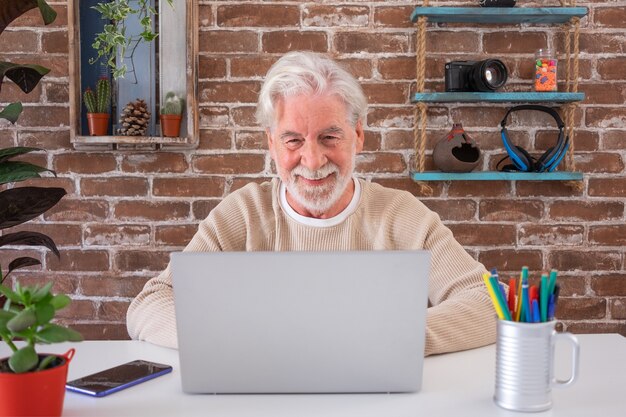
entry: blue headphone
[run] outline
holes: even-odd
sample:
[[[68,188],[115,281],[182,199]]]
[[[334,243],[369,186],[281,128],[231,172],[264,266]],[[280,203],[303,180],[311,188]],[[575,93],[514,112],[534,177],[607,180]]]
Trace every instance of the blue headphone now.
[[[564,135],[564,124],[558,113],[553,109],[548,107],[537,105],[519,105],[508,110],[501,123],[501,137],[505,148],[513,164],[504,166],[500,169],[499,165],[506,157],[498,162],[498,169],[504,171],[541,172],[552,172],[559,164],[566,154],[569,144],[569,137]],[[550,114],[555,120],[559,129],[559,133],[557,142],[554,146],[550,148],[537,159],[533,157],[524,149],[511,143],[508,134],[506,127],[506,121],[510,113],[518,110],[538,110]]]

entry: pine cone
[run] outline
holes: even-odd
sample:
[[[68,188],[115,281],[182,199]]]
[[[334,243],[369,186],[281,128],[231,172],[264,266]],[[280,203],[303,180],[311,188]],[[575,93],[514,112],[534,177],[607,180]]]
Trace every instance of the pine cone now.
[[[144,100],[138,99],[134,102],[129,102],[124,108],[121,114],[119,122],[121,128],[118,129],[118,134],[129,136],[145,136],[148,127],[149,121],[151,115]]]

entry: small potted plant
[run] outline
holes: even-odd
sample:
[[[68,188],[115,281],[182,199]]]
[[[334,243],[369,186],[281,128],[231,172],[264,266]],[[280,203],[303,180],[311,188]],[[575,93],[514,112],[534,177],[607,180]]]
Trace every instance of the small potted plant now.
[[[180,128],[181,124],[184,100],[182,99],[173,92],[167,92],[164,103],[161,109],[160,119],[162,135],[166,137],[178,137],[180,133]]]
[[[83,95],[83,100],[87,110],[87,116],[90,135],[95,136],[102,136],[107,135],[109,126],[110,114],[109,109],[111,93],[111,88],[110,81],[106,78],[100,78],[96,84],[96,93],[88,87]]]
[[[1,284],[0,291],[7,299],[4,308],[0,310],[0,336],[13,352],[9,358],[0,359],[0,390],[2,397],[0,404],[0,416],[60,416],[62,412],[68,366],[74,354],[74,348],[62,355],[37,354],[34,344],[41,343],[77,342],[83,339],[79,333],[71,329],[50,322],[54,317],[57,311],[67,306],[70,302],[70,297],[60,294],[54,295],[50,292],[52,283],[43,286],[23,287],[17,282],[14,290]]]

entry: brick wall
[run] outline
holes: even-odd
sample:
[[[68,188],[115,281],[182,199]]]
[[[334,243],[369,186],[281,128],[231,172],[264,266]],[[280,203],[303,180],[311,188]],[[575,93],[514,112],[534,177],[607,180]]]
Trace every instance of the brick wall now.
[[[415,26],[407,20],[415,1],[199,1],[200,69],[199,73],[201,138],[198,150],[181,152],[78,152],[69,143],[67,23],[65,2],[50,2],[60,14],[53,26],[43,28],[34,11],[13,24],[2,36],[0,55],[14,61],[42,63],[53,70],[33,93],[25,96],[7,82],[0,101],[22,100],[27,107],[17,127],[0,124],[0,147],[15,145],[41,146],[50,152],[31,157],[58,172],[60,179],[41,179],[32,183],[64,186],[69,194],[57,207],[26,228],[50,234],[61,248],[61,261],[42,252],[44,267],[15,275],[24,281],[55,280],[55,290],[69,293],[75,301],[62,317],[90,338],[127,338],[124,322],[127,306],[146,281],[165,267],[169,252],[181,249],[193,235],[196,225],[223,197],[250,181],[260,181],[274,175],[263,136],[253,119],[256,97],[267,68],[283,53],[297,48],[330,53],[344,63],[361,81],[370,100],[365,150],[358,158],[357,170],[363,178],[412,192],[439,213],[468,251],[487,266],[517,274],[522,265],[528,265],[535,277],[542,270],[558,268],[563,286],[560,313],[565,328],[575,332],[626,332],[626,268],[625,264],[626,138],[626,1],[577,2],[591,9],[581,26],[581,88],[588,96],[576,112],[576,163],[585,173],[582,192],[559,182],[469,182],[431,183],[435,194],[423,197],[408,176],[413,157],[413,108],[408,100],[415,87]],[[563,46],[556,26],[478,26],[443,24],[429,25],[427,87],[443,91],[443,62],[455,58],[502,57],[512,73],[509,88],[529,88],[534,50],[545,45]],[[428,152],[457,119],[477,141],[485,154],[484,167],[492,166],[503,153],[497,127],[506,110],[504,104],[454,104],[430,107]],[[515,116],[509,124],[513,139],[526,148],[543,150],[554,140],[550,119],[532,114]],[[431,5],[469,5],[477,2],[431,2]],[[558,1],[533,3],[557,6]]]

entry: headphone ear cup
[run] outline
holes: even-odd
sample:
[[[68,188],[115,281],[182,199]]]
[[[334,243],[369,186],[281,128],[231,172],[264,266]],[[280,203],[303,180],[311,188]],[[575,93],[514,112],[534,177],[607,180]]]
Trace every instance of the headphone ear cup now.
[[[533,165],[532,159],[528,153],[522,148],[511,144],[508,138],[508,134],[507,129],[503,127],[501,131],[501,137],[505,148],[511,160],[515,166],[520,171],[526,172],[531,170]]]
[[[556,149],[557,151],[556,147],[550,147],[547,151],[543,153],[539,159],[537,160],[536,165],[537,172],[542,172],[548,170],[548,165],[549,165],[547,161],[550,161],[555,155]]]
[[[533,172],[535,168],[532,156],[523,148],[519,146],[514,146],[517,150],[523,157],[522,159],[524,163],[527,168],[522,171],[529,172]]]

